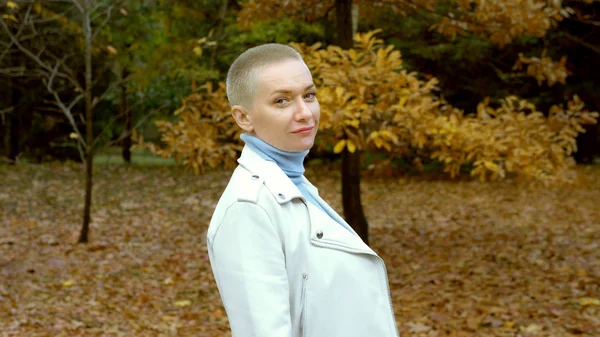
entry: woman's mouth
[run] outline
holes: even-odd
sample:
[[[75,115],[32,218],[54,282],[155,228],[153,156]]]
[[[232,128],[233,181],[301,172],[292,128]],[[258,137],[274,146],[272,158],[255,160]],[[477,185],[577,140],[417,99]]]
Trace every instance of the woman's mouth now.
[[[293,133],[298,134],[310,134],[312,131],[314,127],[305,127],[303,128],[298,129],[294,131],[293,132]]]

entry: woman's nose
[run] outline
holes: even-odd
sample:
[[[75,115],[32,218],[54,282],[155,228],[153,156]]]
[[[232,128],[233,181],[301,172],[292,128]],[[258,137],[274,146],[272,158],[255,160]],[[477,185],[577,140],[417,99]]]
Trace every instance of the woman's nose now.
[[[296,120],[301,120],[310,119],[312,116],[312,112],[309,107],[307,103],[302,100],[301,99],[297,105],[295,116]]]

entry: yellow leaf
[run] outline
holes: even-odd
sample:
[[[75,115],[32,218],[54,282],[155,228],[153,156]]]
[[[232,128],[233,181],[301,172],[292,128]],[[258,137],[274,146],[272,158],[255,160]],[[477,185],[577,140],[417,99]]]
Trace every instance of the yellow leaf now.
[[[381,138],[375,138],[374,141],[375,145],[377,148],[381,148],[383,146],[383,142]]]
[[[511,321],[505,321],[504,323],[504,327],[508,328],[512,328],[515,324],[515,322]]]
[[[170,285],[174,283],[173,279],[171,278],[173,277],[169,277],[167,278],[162,282],[166,285]]]
[[[14,15],[3,14],[2,17],[2,18],[14,21],[14,22],[18,22],[18,21]]]
[[[223,318],[224,314],[222,310],[220,309],[218,309],[213,312],[213,316],[218,319],[219,319]]]
[[[10,9],[14,9],[18,8],[18,4],[16,4],[16,3],[12,1],[8,1],[7,3],[7,7]]]
[[[391,132],[387,130],[381,130],[380,133],[382,136],[385,136],[389,138],[392,138],[393,136]]]
[[[531,324],[525,327],[521,327],[520,330],[523,332],[534,333],[538,332],[542,330],[542,327],[536,324]]]
[[[582,306],[600,306],[600,299],[598,298],[587,297],[583,297],[578,299],[578,303]]]
[[[62,284],[64,287],[71,287],[74,283],[74,281],[72,280],[66,280],[68,281],[63,281]]]
[[[202,56],[203,51],[201,50],[203,49],[198,46],[197,46],[193,48],[193,52],[198,56]]]
[[[354,153],[356,150],[356,146],[351,140],[347,140],[347,144],[348,150],[350,153]]]
[[[391,152],[392,149],[389,143],[385,142],[382,143],[384,144],[382,144],[385,149],[389,152]]]
[[[189,300],[179,300],[181,301],[177,301],[176,300],[175,305],[181,307],[189,306],[191,305],[191,301]]]
[[[346,140],[340,140],[334,147],[333,151],[335,152],[333,153],[341,153],[346,145]]]
[[[404,106],[406,103],[408,99],[408,97],[406,96],[402,96],[398,104],[400,108],[404,107]]]
[[[113,46],[109,45],[106,48],[110,54],[114,55],[118,54],[118,52]]]
[[[176,321],[178,318],[174,316],[165,315],[160,317],[164,321],[169,322]]]
[[[349,125],[355,128],[358,128],[360,124],[360,121],[356,119],[352,119],[354,120],[346,120],[343,122],[347,125]]]

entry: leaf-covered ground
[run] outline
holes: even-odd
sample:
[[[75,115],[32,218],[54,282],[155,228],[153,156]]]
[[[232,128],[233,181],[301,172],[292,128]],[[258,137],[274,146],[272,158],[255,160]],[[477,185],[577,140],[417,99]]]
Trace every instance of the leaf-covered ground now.
[[[213,209],[231,173],[222,171],[195,176],[174,167],[141,167],[101,166],[96,169],[91,244],[76,245],[80,224],[83,195],[81,167],[73,165],[25,165],[17,167],[0,166],[0,336],[229,336],[228,323],[210,271],[205,242],[205,232]],[[580,181],[576,186],[549,189],[506,182],[483,184],[472,181],[433,180],[421,177],[365,178],[363,200],[371,228],[371,246],[386,260],[398,325],[402,336],[567,336],[600,337],[600,167],[579,168]],[[306,174],[320,189],[323,197],[341,212],[339,175],[334,166],[310,165]]]

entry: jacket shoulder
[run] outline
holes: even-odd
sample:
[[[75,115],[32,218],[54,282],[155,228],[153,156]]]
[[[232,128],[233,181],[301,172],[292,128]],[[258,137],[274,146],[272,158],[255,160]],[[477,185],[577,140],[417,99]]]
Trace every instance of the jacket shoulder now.
[[[234,172],[228,189],[231,189],[234,195],[234,200],[241,202],[245,202],[258,203],[260,192],[264,184],[265,179],[261,176],[250,172],[242,167],[238,167]]]

